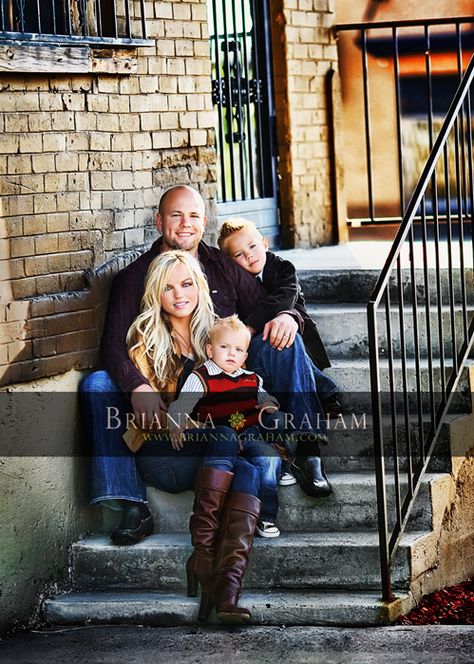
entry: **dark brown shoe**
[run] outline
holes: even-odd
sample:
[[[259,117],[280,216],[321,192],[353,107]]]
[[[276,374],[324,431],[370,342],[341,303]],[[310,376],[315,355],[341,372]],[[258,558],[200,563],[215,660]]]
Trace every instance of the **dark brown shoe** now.
[[[132,545],[137,543],[145,537],[153,534],[154,522],[153,517],[148,507],[145,503],[140,503],[126,502],[123,507],[122,517],[119,527],[111,533],[111,539],[114,544],[119,545]]]

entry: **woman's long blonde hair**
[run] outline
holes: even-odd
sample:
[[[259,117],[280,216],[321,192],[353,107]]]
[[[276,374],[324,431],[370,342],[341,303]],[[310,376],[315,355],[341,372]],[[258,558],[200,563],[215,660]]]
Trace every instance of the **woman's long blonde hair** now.
[[[129,350],[129,356],[144,377],[148,379],[156,391],[173,393],[182,368],[180,345],[171,334],[172,330],[168,315],[161,307],[161,298],[173,269],[179,264],[183,264],[188,270],[198,292],[198,303],[191,317],[190,330],[191,345],[197,363],[202,363],[207,359],[205,351],[209,330],[215,320],[215,316],[206,278],[197,260],[188,252],[176,250],[164,252],[154,259],[150,265],[146,276],[144,293],[141,304],[141,312],[129,328],[126,339]]]

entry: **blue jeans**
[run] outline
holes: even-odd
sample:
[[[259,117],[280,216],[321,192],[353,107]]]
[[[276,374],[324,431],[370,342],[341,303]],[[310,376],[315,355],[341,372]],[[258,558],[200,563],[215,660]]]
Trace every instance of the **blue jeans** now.
[[[281,460],[280,456],[273,446],[263,439],[259,427],[254,425],[245,429],[239,433],[239,438],[242,448],[242,456],[254,467],[259,469],[261,480],[260,491],[258,496],[261,502],[260,518],[265,521],[269,521],[274,522],[277,516],[279,505],[277,487],[281,466]]]
[[[146,441],[136,454],[137,467],[145,483],[167,492],[176,493],[194,489],[197,470],[200,465],[234,473],[230,491],[244,493],[258,496],[261,482],[260,473],[258,469],[239,456],[239,437],[232,428],[225,426],[216,426],[215,428],[189,429],[185,431],[186,441],[182,450],[177,451],[172,448],[168,433],[157,433],[154,440]]]
[[[297,334],[293,346],[280,351],[271,347],[268,341],[264,342],[261,334],[253,336],[248,352],[247,367],[259,374],[263,379],[265,388],[279,400],[281,410],[293,415],[292,426],[295,431],[312,431],[325,435],[327,427],[323,408],[318,395],[318,384],[325,398],[331,394],[337,392],[337,385],[327,376],[317,369],[307,354],[301,336]]]
[[[240,456],[238,439],[232,429],[226,427],[226,432],[212,430],[216,435],[209,444],[201,429],[179,453],[171,448],[168,437],[156,443],[145,443],[137,456],[131,453],[122,438],[126,425],[125,413],[131,410],[130,402],[105,371],[96,371],[83,379],[79,387],[82,415],[91,448],[91,504],[113,499],[146,502],[145,484],[137,466],[137,460],[146,482],[173,493],[193,488],[197,469],[201,463],[234,472],[232,490],[258,495],[260,484],[260,473]],[[148,466],[153,467],[152,482],[146,472]]]

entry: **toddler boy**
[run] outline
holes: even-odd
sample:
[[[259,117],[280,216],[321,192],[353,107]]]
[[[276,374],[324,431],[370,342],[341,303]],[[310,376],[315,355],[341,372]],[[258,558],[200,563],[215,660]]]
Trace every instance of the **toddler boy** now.
[[[336,383],[321,371],[331,365],[317,328],[306,309],[305,303],[294,265],[290,261],[282,259],[269,250],[267,241],[258,230],[253,222],[240,218],[226,220],[219,229],[218,246],[239,265],[255,277],[260,279],[267,293],[267,297],[258,305],[266,319],[271,310],[275,316],[278,312],[294,309],[300,314],[304,322],[303,340],[307,352],[313,363],[313,371],[318,394],[327,417],[336,418],[343,412],[338,396],[339,389]],[[284,466],[280,484],[286,485],[294,483],[290,471]]]
[[[239,435],[242,456],[261,470],[261,487],[259,497],[262,503],[260,517],[257,526],[257,532],[260,536],[269,538],[277,537],[281,534],[275,523],[279,505],[278,501],[277,486],[281,463],[279,453],[261,437],[261,428],[278,408],[278,401],[263,389],[263,381],[256,373],[243,369],[251,336],[250,332],[237,316],[233,315],[216,321],[209,333],[209,342],[206,348],[208,360],[192,372],[183,385],[178,399],[171,403],[168,410],[168,421],[173,447],[180,448],[185,428],[193,427],[193,422],[199,421],[207,426],[231,426]]]

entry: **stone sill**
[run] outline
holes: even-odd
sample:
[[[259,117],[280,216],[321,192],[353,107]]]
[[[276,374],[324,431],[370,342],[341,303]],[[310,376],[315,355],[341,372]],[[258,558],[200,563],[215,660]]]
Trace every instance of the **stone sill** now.
[[[0,73],[22,73],[65,74],[103,73],[114,74],[132,74],[137,72],[137,59],[136,46],[125,46],[114,47],[88,44],[76,45],[36,44],[16,42],[0,44]]]

